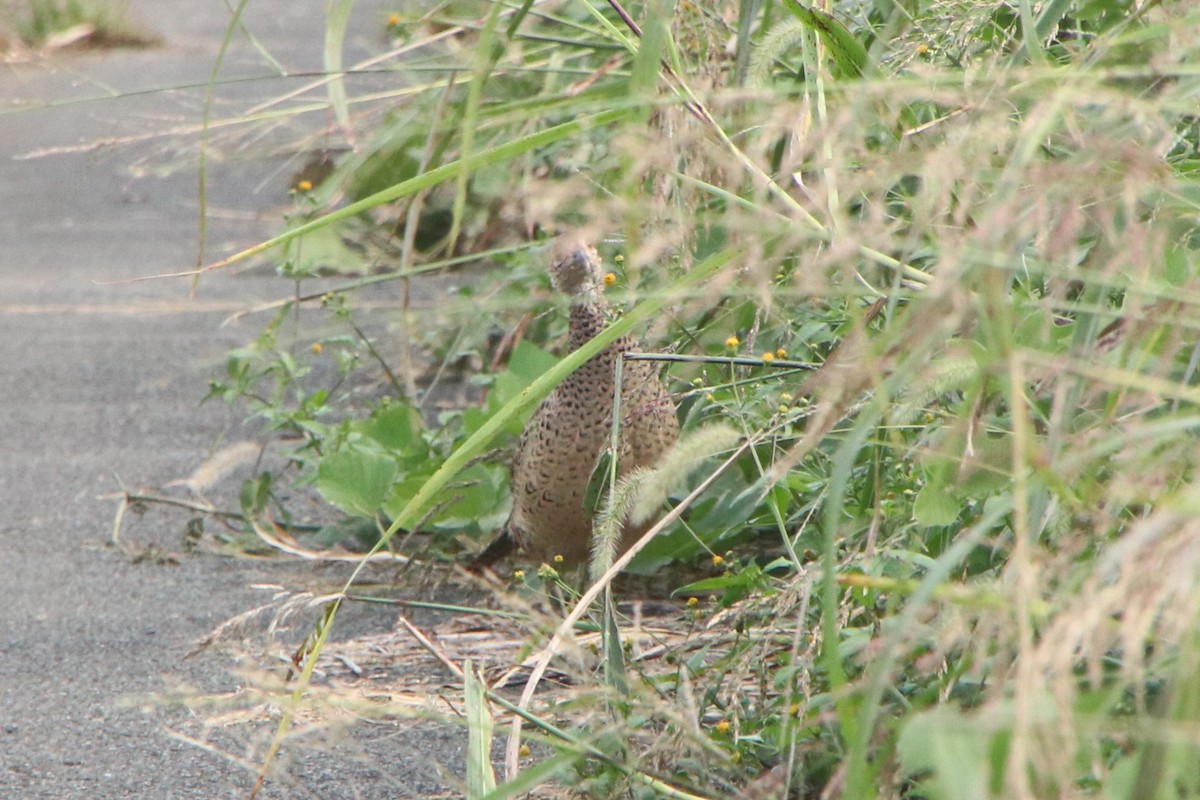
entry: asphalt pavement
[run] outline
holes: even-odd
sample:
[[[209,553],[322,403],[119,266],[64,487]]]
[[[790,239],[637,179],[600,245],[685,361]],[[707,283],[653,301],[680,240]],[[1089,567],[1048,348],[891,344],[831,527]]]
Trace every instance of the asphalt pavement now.
[[[232,652],[218,648],[185,659],[198,640],[226,620],[265,601],[259,584],[333,586],[340,572],[279,559],[233,558],[210,546],[189,553],[184,545],[185,514],[161,507],[127,517],[121,548],[110,544],[117,495],[123,488],[158,487],[191,474],[220,443],[257,435],[221,403],[199,403],[227,350],[257,336],[262,317],[227,324],[231,314],[287,293],[287,286],[263,269],[207,275],[193,297],[188,279],[128,280],[193,268],[200,243],[195,137],[207,81],[229,20],[227,5],[217,0],[144,0],[132,4],[133,18],[162,37],[162,46],[143,50],[65,53],[0,68],[0,476],[0,798],[244,798],[264,742],[170,698],[237,695],[244,685]],[[375,725],[368,733],[312,750],[289,746],[263,797],[428,797],[447,791],[439,770],[454,766],[465,740],[457,731]],[[275,233],[289,201],[287,176],[296,159],[292,144],[328,125],[328,114],[312,113],[214,140],[208,183],[207,259],[211,260]],[[320,68],[324,4],[258,0],[247,5],[247,25],[259,42],[236,36],[221,77],[251,77],[218,90],[213,113],[223,120],[297,85],[295,80],[272,79],[257,47],[265,48],[290,71]],[[385,6],[378,1],[357,4],[347,48],[350,60],[379,48]],[[348,630],[385,629],[395,613],[361,610],[347,618]]]

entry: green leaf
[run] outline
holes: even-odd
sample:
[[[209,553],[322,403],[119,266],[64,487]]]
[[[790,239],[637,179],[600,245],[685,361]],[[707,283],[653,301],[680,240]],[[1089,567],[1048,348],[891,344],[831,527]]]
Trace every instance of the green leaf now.
[[[501,407],[553,367],[559,361],[554,355],[522,339],[516,346],[513,351],[506,369],[497,376],[493,387],[488,396],[490,406]]]
[[[897,744],[897,753],[906,773],[912,774],[932,772],[932,776],[926,785],[931,789],[930,796],[947,800],[984,800],[989,797],[990,748],[988,738],[977,724],[955,709],[941,707],[913,716],[901,729]]]
[[[588,518],[594,518],[604,499],[608,494],[611,488],[612,462],[614,454],[611,447],[606,447],[597,460],[590,477],[585,491],[584,504],[584,510]]]
[[[364,433],[390,450],[406,455],[417,453],[426,453],[428,449],[422,436],[424,429],[423,421],[419,412],[406,402],[393,402],[377,411],[365,426]]]
[[[240,493],[240,500],[243,513],[248,517],[254,517],[266,511],[270,500],[272,485],[272,474],[265,472],[243,482]]]
[[[957,498],[942,485],[934,483],[928,483],[918,492],[913,505],[913,517],[918,524],[927,527],[935,527],[949,525],[956,521],[959,515],[962,504]]]
[[[398,468],[394,459],[384,455],[357,450],[344,450],[322,458],[317,472],[316,487],[325,499],[347,513],[363,516],[374,516],[381,507],[396,477]]]
[[[341,226],[332,226],[325,228],[313,230],[284,244],[281,273],[288,277],[308,277],[331,273],[348,273],[363,272],[368,269],[368,262],[364,260],[362,253],[348,246],[343,238]]]

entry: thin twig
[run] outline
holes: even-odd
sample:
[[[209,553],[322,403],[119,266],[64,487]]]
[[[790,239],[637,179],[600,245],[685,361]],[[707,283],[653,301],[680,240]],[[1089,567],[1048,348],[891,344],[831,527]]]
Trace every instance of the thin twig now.
[[[744,366],[754,366],[806,370],[815,370],[820,366],[813,363],[779,359],[770,359],[729,356],[709,356],[687,355],[667,353],[627,353],[623,354],[625,360],[688,363],[697,363]]]
[[[257,519],[250,519],[249,523],[261,541],[282,552],[305,560],[341,563],[388,562],[396,562],[407,565],[412,559],[401,554],[381,550],[366,554],[358,553],[335,553],[309,549],[283,540],[283,529],[274,520],[266,519],[275,532],[268,531]]]
[[[460,680],[464,679],[465,675],[463,669],[453,662],[445,652],[427,637],[405,617],[401,616],[398,620],[412,636],[432,655]]]

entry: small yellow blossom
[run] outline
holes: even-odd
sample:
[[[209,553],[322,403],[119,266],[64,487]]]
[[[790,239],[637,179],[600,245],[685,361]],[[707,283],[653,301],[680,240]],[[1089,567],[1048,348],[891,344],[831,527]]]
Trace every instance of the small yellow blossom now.
[[[519,755],[522,757],[527,757],[531,754],[531,750],[529,746],[522,744],[519,749]]]
[[[687,603],[688,607],[696,607],[699,602],[697,597],[693,596],[688,598]]]
[[[387,18],[387,23],[386,23],[388,27],[397,27],[400,23],[400,15],[396,13],[391,13]]]
[[[714,554],[712,557],[712,564],[717,567],[724,565],[725,560],[722,556],[718,554]]]
[[[726,340],[725,344],[728,349],[735,349],[740,345],[740,340],[735,336],[731,336]]]
[[[927,44],[921,42],[916,48],[916,52],[919,54],[924,54],[928,52],[930,48]]]
[[[771,352],[764,352],[761,356],[762,362],[769,364],[775,360],[775,354]]]
[[[315,354],[320,354],[323,350],[323,345],[319,342],[314,342],[311,347],[312,352]]]
[[[525,577],[525,572],[521,569],[516,569],[513,574],[516,580],[523,580]]]
[[[788,351],[783,347],[779,347],[775,352],[775,356],[781,359],[786,359],[788,355]]]
[[[781,403],[785,404],[789,404],[793,402],[794,398],[792,394],[787,392],[783,392],[780,396]]]
[[[715,399],[714,394],[710,392],[705,394],[705,400],[711,402]]]
[[[296,187],[297,191],[302,192],[308,192],[312,190],[313,186],[312,182],[306,179],[304,179],[297,182]]]
[[[777,408],[778,413],[782,414],[785,413],[789,410],[789,406],[785,403],[781,403]]]
[[[798,701],[790,705],[788,709],[789,715],[794,716],[799,716],[801,712],[801,705]]]
[[[605,286],[611,286],[615,284],[617,279],[616,273],[611,272],[607,272],[603,277],[603,282]]]
[[[564,561],[564,556],[561,554],[556,554],[553,558],[554,563],[558,564],[562,564]]]
[[[625,261],[625,256],[622,254],[618,254],[614,257],[614,261],[618,264],[623,264]]]
[[[731,726],[727,720],[723,720],[717,723],[716,728],[717,732],[723,734],[728,733]]]

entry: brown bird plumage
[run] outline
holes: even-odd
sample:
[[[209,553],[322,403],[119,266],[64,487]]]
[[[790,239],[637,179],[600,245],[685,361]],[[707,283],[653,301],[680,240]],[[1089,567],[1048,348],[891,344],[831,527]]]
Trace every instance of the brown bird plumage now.
[[[520,438],[511,469],[513,509],[505,530],[474,562],[477,567],[488,566],[517,548],[531,559],[549,562],[560,554],[568,565],[587,561],[591,545],[593,524],[585,507],[585,495],[598,458],[611,442],[616,363],[622,354],[640,349],[638,338],[626,334],[568,376],[537,408]],[[635,468],[653,466],[677,441],[679,430],[674,403],[650,362],[632,361],[623,363],[618,474],[624,474]],[[602,294],[603,280],[600,259],[596,249],[577,239],[562,237],[552,249],[549,270],[554,288],[570,296],[569,347],[573,351],[597,335],[608,323],[608,307]],[[626,526],[618,553],[623,551],[645,532],[646,526]]]

